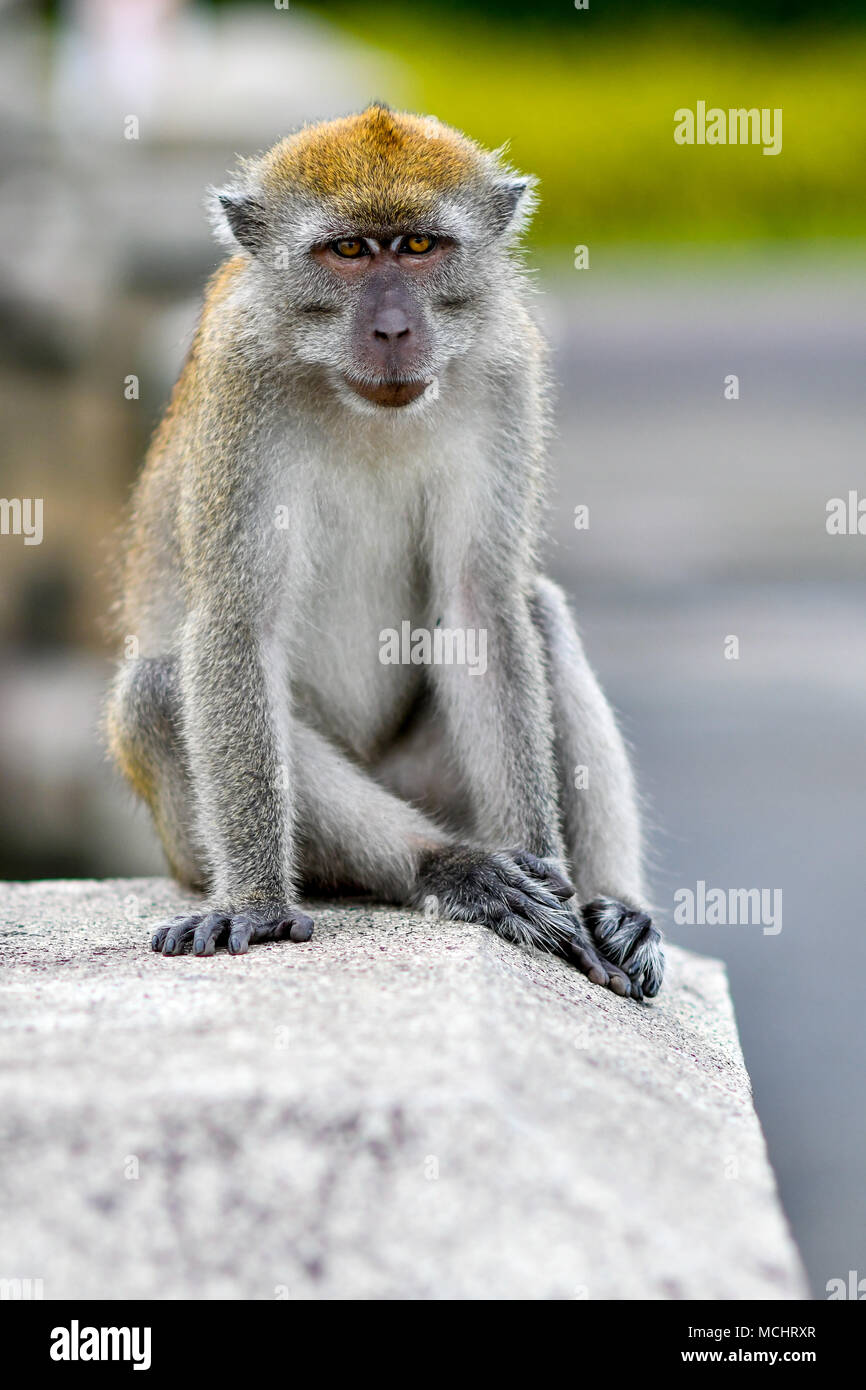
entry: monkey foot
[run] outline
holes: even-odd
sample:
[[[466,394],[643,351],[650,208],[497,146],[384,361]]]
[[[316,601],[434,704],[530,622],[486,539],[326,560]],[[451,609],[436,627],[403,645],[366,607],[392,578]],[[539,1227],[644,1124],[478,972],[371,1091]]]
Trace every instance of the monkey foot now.
[[[420,869],[418,903],[424,906],[432,897],[440,916],[487,925],[507,939],[553,950],[568,931],[569,914],[563,903],[574,891],[555,864],[522,851],[493,853],[467,846],[450,846],[429,852]]]
[[[181,914],[156,929],[151,940],[152,949],[166,956],[175,956],[190,952],[197,956],[212,956],[218,947],[225,947],[230,955],[246,954],[251,944],[276,941],[306,942],[313,934],[313,920],[296,909],[275,906],[265,911],[250,910],[228,913],[217,911],[190,915]]]
[[[647,913],[611,898],[599,897],[582,908],[582,915],[598,950],[608,962],[624,971],[632,983],[634,998],[653,997],[659,992],[663,978],[665,963],[660,934]]]
[[[433,896],[441,916],[486,925],[506,939],[553,952],[574,963],[591,981],[625,997],[643,998],[639,984],[633,982],[628,973],[602,954],[578,916],[567,904],[575,892],[556,863],[521,850],[493,853],[460,846],[432,851],[422,865],[419,906]]]

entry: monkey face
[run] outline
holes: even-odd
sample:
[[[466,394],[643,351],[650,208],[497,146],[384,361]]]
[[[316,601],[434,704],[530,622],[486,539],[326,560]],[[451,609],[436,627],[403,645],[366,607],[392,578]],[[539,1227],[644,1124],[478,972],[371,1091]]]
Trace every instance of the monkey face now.
[[[432,385],[439,355],[433,348],[443,337],[437,330],[432,304],[437,278],[454,249],[453,239],[420,230],[406,234],[397,233],[384,238],[356,235],[338,238],[312,251],[314,259],[324,270],[334,287],[339,286],[345,308],[343,329],[350,362],[341,375],[346,387],[364,401],[390,409],[399,409],[420,399]]]
[[[311,127],[282,142],[260,161],[247,167],[240,183],[216,196],[223,233],[250,258],[252,294],[244,296],[258,316],[261,338],[277,353],[317,372],[343,406],[362,413],[416,413],[447,392],[449,364],[457,357],[494,358],[501,347],[499,319],[510,266],[508,250],[532,202],[530,181],[505,170],[497,158],[437,121],[394,113],[378,105],[359,115]]]

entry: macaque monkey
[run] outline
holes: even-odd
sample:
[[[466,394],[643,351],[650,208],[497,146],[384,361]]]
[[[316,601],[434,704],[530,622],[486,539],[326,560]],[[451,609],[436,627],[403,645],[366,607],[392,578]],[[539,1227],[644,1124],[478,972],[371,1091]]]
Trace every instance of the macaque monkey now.
[[[137,637],[138,656],[122,661],[108,706],[109,741],[120,768],[149,806],[175,877],[207,894],[206,905],[158,926],[151,943],[162,955],[244,953],[254,942],[309,940],[313,922],[298,906],[299,895],[360,894],[488,926],[510,941],[555,952],[616,993],[638,999],[657,994],[664,969],[659,935],[643,907],[639,821],[629,763],[614,718],[588,665],[562,593],[537,568],[547,394],[543,349],[514,247],[534,203],[533,182],[439,121],[372,106],[360,114],[303,129],[251,162],[212,200],[217,233],[233,252],[210,283],[198,330],[135,493],[126,563],[121,632]]]

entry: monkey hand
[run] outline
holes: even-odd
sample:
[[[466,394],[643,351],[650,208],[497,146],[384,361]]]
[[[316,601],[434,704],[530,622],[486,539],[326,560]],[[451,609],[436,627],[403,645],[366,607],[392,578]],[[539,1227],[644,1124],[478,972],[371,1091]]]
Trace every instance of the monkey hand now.
[[[306,942],[313,934],[313,920],[298,910],[276,902],[265,905],[230,911],[213,910],[190,915],[183,913],[156,928],[151,941],[152,949],[166,956],[180,955],[190,951],[197,956],[212,956],[217,948],[225,946],[230,955],[246,954],[251,944],[276,941]]]
[[[593,982],[608,987],[621,996],[643,998],[640,982],[602,953],[570,902],[576,892],[555,861],[520,850],[493,853],[467,846],[449,846],[427,851],[419,867],[419,886],[415,901],[424,907],[432,898],[441,916],[488,926],[506,939],[551,951],[571,961]]]
[[[591,934],[597,950],[604,956],[606,962],[612,962],[628,974],[637,997],[654,997],[661,987],[665,965],[660,933],[653,925],[650,916],[644,911],[609,897],[599,897],[582,907],[581,916]]]

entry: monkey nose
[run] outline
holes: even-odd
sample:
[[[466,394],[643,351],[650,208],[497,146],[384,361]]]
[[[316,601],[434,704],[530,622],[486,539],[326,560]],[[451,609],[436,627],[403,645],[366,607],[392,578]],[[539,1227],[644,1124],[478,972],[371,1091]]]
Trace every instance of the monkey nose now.
[[[410,334],[410,326],[406,314],[400,309],[395,307],[381,310],[374,321],[373,328],[373,337],[381,341],[390,342],[404,338]]]

